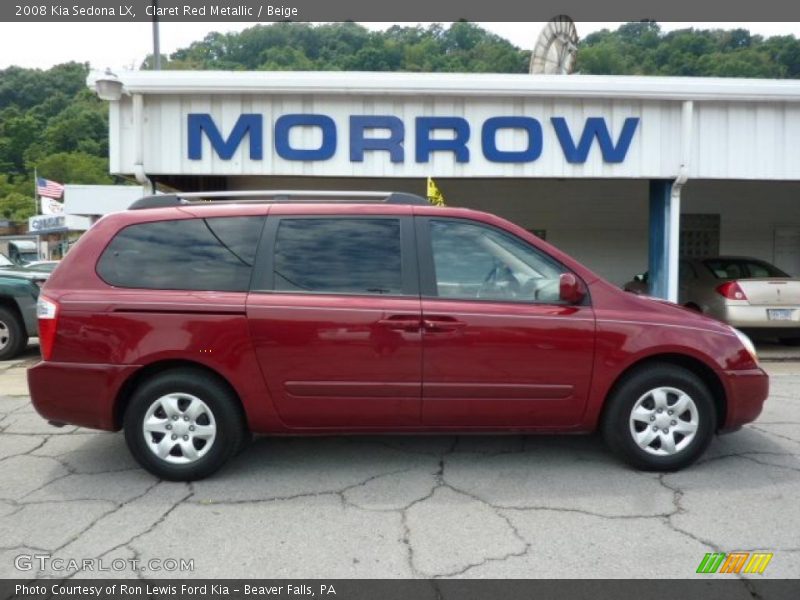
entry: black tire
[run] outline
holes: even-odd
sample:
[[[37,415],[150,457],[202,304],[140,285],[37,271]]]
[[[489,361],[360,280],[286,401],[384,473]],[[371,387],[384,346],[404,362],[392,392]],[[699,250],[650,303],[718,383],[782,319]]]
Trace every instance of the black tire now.
[[[690,371],[670,363],[651,363],[630,373],[615,388],[608,399],[601,427],[604,439],[613,452],[637,469],[657,471],[675,471],[692,464],[704,453],[713,438],[717,425],[717,419],[713,396],[700,378]],[[659,437],[648,445],[649,451],[638,445],[631,430],[644,426],[643,422],[631,423],[632,411],[640,399],[644,399],[643,410],[654,410],[651,418],[660,424],[662,419],[674,419],[678,417],[686,421],[690,413],[668,417],[666,409],[657,414],[653,396],[645,395],[658,388],[673,388],[687,394],[694,404],[697,418],[697,427],[693,437],[684,446],[672,454],[658,455],[653,452],[667,451],[661,448],[661,433],[655,434]],[[669,436],[678,447],[687,437],[670,429],[675,421],[669,420],[665,424]],[[668,392],[666,402],[674,405],[677,395]],[[649,422],[641,431],[650,427]]]
[[[8,360],[13,358],[20,354],[27,347],[28,337],[24,323],[18,313],[4,306],[0,306],[0,348],[0,360]]]
[[[163,372],[147,380],[136,389],[125,411],[123,422],[126,442],[131,453],[141,466],[161,479],[173,481],[192,481],[202,479],[214,473],[243,449],[249,434],[239,400],[227,385],[211,374],[195,369],[183,368]],[[155,445],[160,434],[151,434],[149,443],[142,426],[150,408],[160,399],[171,394],[189,395],[201,401],[209,411],[196,422],[197,426],[213,424],[217,430],[209,448],[205,448],[205,441],[190,439],[192,444],[203,444],[200,451],[205,453],[193,462],[177,464],[168,460],[179,460],[183,455],[180,437],[172,449],[179,457],[173,457],[172,453],[161,459],[150,447],[151,443]],[[160,417],[157,413],[152,415],[177,428],[163,412]],[[209,416],[214,419],[209,424]],[[186,423],[196,423],[188,419]]]

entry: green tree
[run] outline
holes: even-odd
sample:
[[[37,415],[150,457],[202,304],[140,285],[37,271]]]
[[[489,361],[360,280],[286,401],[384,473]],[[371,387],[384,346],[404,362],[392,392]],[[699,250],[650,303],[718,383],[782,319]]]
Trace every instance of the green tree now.
[[[41,154],[47,154],[55,152],[68,152],[79,151],[96,156],[105,156],[108,152],[108,140],[107,105],[101,101],[88,88],[75,95],[71,103],[49,120],[42,134]]]
[[[75,95],[79,91],[85,88],[85,82],[88,71],[88,64],[71,62],[55,66],[46,71],[35,69],[26,69],[14,66],[0,71],[0,108],[14,104],[23,110],[43,103],[53,94],[59,92],[69,96]]]
[[[32,195],[27,196],[18,192],[13,192],[4,196],[0,196],[0,217],[13,221],[27,221],[27,219],[37,213],[34,199]]]
[[[800,77],[800,42],[793,35],[764,39],[743,29],[727,30],[702,30],[690,28],[664,33],[655,22],[625,23],[615,31],[605,30],[588,35],[579,45],[578,68],[582,73],[601,74],[619,74],[773,78]]]
[[[304,23],[282,22],[251,27],[238,33],[212,33],[205,38],[173,53],[162,65],[167,69],[279,70],[433,71],[488,72],[525,72],[530,54],[515,47],[507,41],[474,24],[462,21],[445,28],[436,23],[427,28],[394,26],[385,31],[370,31],[358,24],[350,22],[315,25]],[[149,56],[142,67],[148,67],[153,61]]]
[[[56,181],[78,184],[110,184],[114,183],[109,171],[107,159],[95,156],[82,152],[60,152],[44,157],[35,165],[39,176]],[[34,165],[28,165],[32,171]]]
[[[38,137],[42,129],[41,122],[31,115],[21,110],[16,106],[11,106],[0,111],[0,168],[9,173],[24,173],[24,156],[27,149]]]

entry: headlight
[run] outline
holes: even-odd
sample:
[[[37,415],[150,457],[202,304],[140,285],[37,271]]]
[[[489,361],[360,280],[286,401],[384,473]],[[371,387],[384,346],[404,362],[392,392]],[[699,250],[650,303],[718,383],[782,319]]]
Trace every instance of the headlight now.
[[[733,327],[730,328],[737,337],[747,351],[751,356],[756,364],[758,364],[758,358],[757,354],[756,349],[751,339],[746,335],[737,329]]]

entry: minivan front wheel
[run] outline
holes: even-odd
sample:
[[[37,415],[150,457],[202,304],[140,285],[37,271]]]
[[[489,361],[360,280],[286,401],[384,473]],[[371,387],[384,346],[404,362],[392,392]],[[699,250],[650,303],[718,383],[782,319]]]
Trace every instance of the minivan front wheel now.
[[[716,413],[712,396],[704,382],[690,371],[671,364],[651,364],[632,373],[611,394],[602,427],[604,437],[612,450],[635,467],[646,470],[672,471],[682,468],[696,461],[708,447],[716,428]]]
[[[178,369],[161,373],[143,383],[134,393],[124,415],[125,438],[130,451],[141,466],[162,479],[177,481],[197,480],[211,475],[235,455],[246,439],[246,428],[238,400],[226,385],[208,373],[191,369]]]

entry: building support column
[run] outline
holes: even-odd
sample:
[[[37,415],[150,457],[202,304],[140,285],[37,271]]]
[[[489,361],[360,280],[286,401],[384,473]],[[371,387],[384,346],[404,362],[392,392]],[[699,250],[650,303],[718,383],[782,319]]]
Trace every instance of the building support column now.
[[[144,98],[142,94],[133,94],[132,99],[132,112],[134,148],[134,163],[133,170],[136,181],[143,186],[145,195],[155,194],[155,188],[152,182],[146,174],[143,161],[144,147]]]
[[[681,195],[681,191],[687,180],[692,149],[693,115],[693,101],[683,101],[681,109],[681,161],[676,180],[651,180],[649,188],[649,291],[650,295],[666,299],[672,302],[678,302]]]
[[[670,247],[671,199],[672,180],[650,180],[649,185],[649,256],[648,273],[649,295],[656,297],[668,299],[668,279]]]
[[[674,302],[678,301],[678,277],[680,232],[681,184],[668,180],[651,180],[649,188],[649,259],[648,278],[650,295]]]

